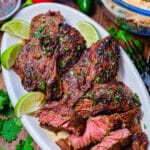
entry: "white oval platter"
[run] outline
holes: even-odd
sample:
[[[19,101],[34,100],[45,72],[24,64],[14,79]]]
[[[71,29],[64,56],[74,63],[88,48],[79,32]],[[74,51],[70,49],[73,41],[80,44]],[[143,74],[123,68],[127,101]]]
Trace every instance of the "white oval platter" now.
[[[141,99],[143,116],[141,123],[143,130],[147,133],[149,141],[150,141],[150,97],[144,85],[143,81],[142,81],[138,72],[132,62],[123,50],[122,48],[121,50],[121,56],[119,66],[119,70],[118,74],[122,81],[132,89],[132,91],[137,93]],[[59,11],[60,11],[63,16],[65,17],[66,21],[66,22],[75,27],[76,27],[77,22],[82,21],[87,21],[94,25],[97,30],[98,30],[101,37],[102,38],[106,37],[108,34],[106,30],[92,19],[78,11],[70,7],[65,6],[61,4],[53,3],[39,3],[41,4],[32,5],[23,9],[17,13],[14,19],[19,19],[31,22],[32,18],[36,15],[47,12],[48,10]],[[36,118],[28,116],[23,116],[21,119],[24,125],[27,130],[31,135],[39,146],[44,150],[57,150],[61,149],[54,143],[53,137],[48,136],[48,134],[40,127]],[[20,80],[19,76],[11,69],[8,71],[3,68],[2,68],[4,79],[8,93],[14,106],[19,98],[26,92],[23,87]],[[7,48],[10,46],[15,43],[21,42],[21,39],[17,38],[14,37],[6,33],[4,33],[2,40],[1,48],[1,52],[2,52]],[[144,129],[144,125],[146,125],[147,129]],[[150,150],[150,145],[148,149]]]

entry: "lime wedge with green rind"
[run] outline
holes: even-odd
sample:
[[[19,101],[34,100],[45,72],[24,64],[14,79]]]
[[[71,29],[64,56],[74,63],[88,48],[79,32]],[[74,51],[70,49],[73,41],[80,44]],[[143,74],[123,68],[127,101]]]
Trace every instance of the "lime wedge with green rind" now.
[[[26,115],[32,113],[33,113],[43,106],[45,103],[45,95],[41,92],[29,92],[25,94],[20,98],[15,106],[15,113],[17,117],[22,117],[20,116]]]
[[[18,55],[22,50],[23,46],[23,44],[22,43],[19,43],[15,44],[6,49],[2,54],[1,58],[1,62],[4,67],[4,68],[8,70],[9,69],[13,66]]]
[[[30,23],[27,22],[22,20],[12,20],[10,21],[9,21],[3,24],[0,30],[6,32],[7,32],[12,35],[16,36],[23,39],[27,39],[29,38],[30,28]]]
[[[90,23],[86,21],[82,21],[77,23],[77,28],[81,34],[82,36],[83,34],[83,38],[84,37],[86,41],[87,47],[90,47],[93,43],[97,42],[100,38],[99,33],[94,26]]]

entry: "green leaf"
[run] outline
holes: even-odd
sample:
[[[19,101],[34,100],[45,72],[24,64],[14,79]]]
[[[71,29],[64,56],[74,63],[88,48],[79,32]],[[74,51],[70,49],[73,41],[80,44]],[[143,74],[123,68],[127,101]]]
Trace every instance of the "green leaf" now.
[[[1,118],[0,121],[0,133],[1,131],[3,126],[3,122],[4,122]]]
[[[136,40],[133,41],[134,45],[136,46],[140,53],[143,53],[144,49],[144,44],[140,41],[136,39]]]
[[[14,118],[11,118],[9,119],[5,121],[4,120],[3,127],[1,133],[2,136],[4,140],[8,141],[6,142],[11,142],[11,141],[16,139],[17,138],[17,134],[21,131],[21,127],[20,127],[17,125],[16,124],[14,121]]]
[[[19,144],[16,145],[16,150],[33,150],[34,149],[32,145],[33,140],[31,136],[27,136],[26,140],[20,140]]]
[[[15,117],[13,119],[15,124],[19,127],[23,127],[23,125],[20,119],[21,118]]]
[[[7,150],[5,148],[1,147],[0,146],[0,150]]]
[[[1,89],[0,90],[0,110],[3,110],[5,106],[9,104],[9,97],[7,93],[8,92],[6,92]]]
[[[119,30],[117,33],[117,37],[116,37],[118,40],[129,41],[133,38],[131,35],[124,30]]]
[[[3,116],[8,117],[14,115],[14,109],[12,108],[8,108],[10,107],[6,106],[1,113]]]

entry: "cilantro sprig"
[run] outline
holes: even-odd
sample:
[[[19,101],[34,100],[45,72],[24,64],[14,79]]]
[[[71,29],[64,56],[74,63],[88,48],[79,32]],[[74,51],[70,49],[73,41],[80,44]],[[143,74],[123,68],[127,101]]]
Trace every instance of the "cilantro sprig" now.
[[[18,135],[22,129],[23,126],[21,122],[20,118],[16,117],[14,114],[14,110],[8,95],[8,93],[1,89],[0,90],[0,136],[6,141],[10,143],[11,142],[16,139]],[[31,136],[28,136],[26,140],[20,140],[20,141],[16,146],[16,150],[33,150],[32,142],[33,140]],[[0,146],[0,150],[6,150],[5,148],[1,147]]]
[[[33,148],[32,144],[33,140],[31,136],[27,136],[26,140],[20,140],[19,144],[16,145],[16,150],[33,150]]]
[[[144,45],[143,42],[142,42],[134,37],[133,36],[133,35],[126,31],[121,29],[121,30],[118,29],[114,27],[111,27],[107,29],[110,34],[121,43],[121,44],[124,48],[124,49],[127,54],[132,60],[139,72],[142,73],[144,71],[146,64],[146,62],[142,55],[144,49]]]
[[[3,126],[1,131],[1,135],[5,141],[10,142],[11,142],[17,138],[17,134],[20,132],[22,127],[17,125],[15,122],[14,118],[11,118],[9,119],[5,121],[4,120]]]

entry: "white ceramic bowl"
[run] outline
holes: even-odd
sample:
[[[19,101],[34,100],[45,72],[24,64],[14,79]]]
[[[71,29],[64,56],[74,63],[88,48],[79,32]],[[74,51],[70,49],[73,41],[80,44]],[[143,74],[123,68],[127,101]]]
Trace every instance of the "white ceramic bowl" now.
[[[0,18],[0,23],[1,23],[12,16],[17,12],[17,9],[18,11],[21,5],[21,0],[16,0],[16,4],[14,8],[11,10],[13,11],[11,11],[7,14],[1,17]],[[12,0],[10,0],[10,1],[11,1]]]

